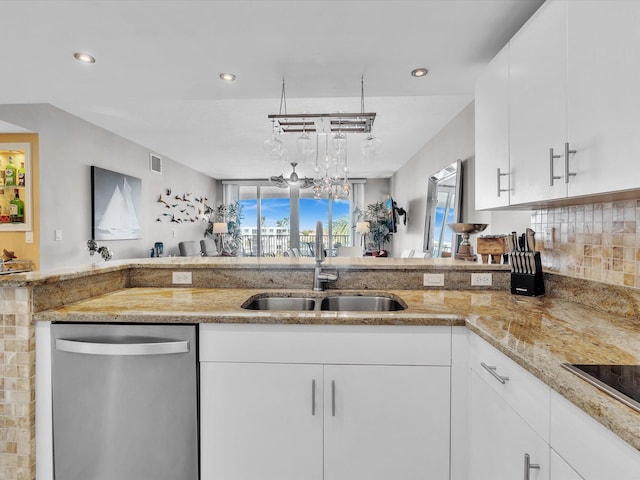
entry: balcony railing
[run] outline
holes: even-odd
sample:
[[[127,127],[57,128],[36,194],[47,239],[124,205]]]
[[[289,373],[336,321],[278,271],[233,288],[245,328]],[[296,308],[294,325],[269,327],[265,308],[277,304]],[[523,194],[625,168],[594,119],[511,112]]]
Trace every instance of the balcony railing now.
[[[260,248],[258,249],[258,235],[242,235],[242,254],[245,256],[283,256],[285,252],[291,248],[290,237],[288,234],[276,234],[274,235],[262,234],[260,240]],[[299,248],[301,256],[315,256],[314,246],[315,242],[315,234],[309,235],[299,235]],[[350,245],[350,235],[333,235],[332,238],[333,247]],[[328,235],[324,235],[323,242],[329,256],[333,255],[334,249],[329,247],[329,239]]]

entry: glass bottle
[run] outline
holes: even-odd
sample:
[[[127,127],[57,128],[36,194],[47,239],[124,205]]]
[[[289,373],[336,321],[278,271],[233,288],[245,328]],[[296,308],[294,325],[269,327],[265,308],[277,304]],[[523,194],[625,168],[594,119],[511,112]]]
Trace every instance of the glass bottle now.
[[[8,159],[8,163],[5,168],[5,186],[15,186],[17,179],[16,168],[13,164],[13,157],[9,155]]]
[[[26,184],[26,178],[25,163],[21,162],[20,167],[17,171],[17,185],[20,186],[25,186]]]
[[[10,202],[10,221],[13,223],[24,223],[24,203],[19,196],[19,192],[16,188],[15,193],[15,197]]]

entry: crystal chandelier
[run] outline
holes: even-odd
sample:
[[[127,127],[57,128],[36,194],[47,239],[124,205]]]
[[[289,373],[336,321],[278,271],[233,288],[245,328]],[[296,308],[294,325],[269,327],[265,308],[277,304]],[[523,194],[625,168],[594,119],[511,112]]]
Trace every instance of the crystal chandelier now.
[[[292,162],[293,171],[288,179],[282,175],[270,177],[271,183],[282,188],[295,184],[302,188],[313,188],[314,198],[320,198],[324,196],[336,198],[348,198],[351,190],[348,176],[349,172],[347,157],[347,136],[356,133],[369,135],[361,142],[361,151],[366,161],[373,161],[379,152],[382,141],[370,134],[377,113],[366,113],[364,106],[364,80],[362,75],[361,80],[361,113],[318,113],[288,114],[286,102],[285,83],[283,78],[279,113],[267,115],[272,122],[272,137],[264,142],[263,148],[268,159],[274,161],[288,161],[288,152],[280,136],[290,133],[300,134],[296,142],[297,162]],[[295,167],[299,164],[313,164],[314,172],[313,179],[306,178],[299,183]],[[324,154],[320,156],[320,136],[324,136]],[[315,147],[310,133],[315,135]],[[290,182],[294,175],[297,182]]]

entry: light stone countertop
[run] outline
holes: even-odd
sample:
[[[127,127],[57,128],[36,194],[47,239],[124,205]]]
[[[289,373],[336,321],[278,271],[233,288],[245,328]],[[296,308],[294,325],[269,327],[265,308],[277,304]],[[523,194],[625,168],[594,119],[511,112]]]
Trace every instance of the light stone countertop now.
[[[547,297],[523,297],[495,291],[415,290],[390,290],[385,292],[400,297],[407,305],[407,310],[395,312],[325,312],[316,311],[296,312],[243,310],[240,306],[251,296],[268,292],[280,295],[313,296],[317,294],[308,290],[204,289],[187,288],[129,288],[36,314],[33,319],[44,321],[162,323],[252,323],[410,325],[464,325],[494,346],[636,448],[640,450],[640,414],[602,392],[561,367],[561,363],[640,364],[640,326],[632,320],[599,312],[574,303]],[[328,290],[321,295],[351,293],[342,290]]]

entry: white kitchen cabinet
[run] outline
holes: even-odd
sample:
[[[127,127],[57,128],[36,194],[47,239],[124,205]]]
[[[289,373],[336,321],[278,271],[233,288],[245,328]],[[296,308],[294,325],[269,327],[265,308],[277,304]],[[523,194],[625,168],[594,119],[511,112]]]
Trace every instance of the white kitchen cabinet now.
[[[509,404],[474,371],[471,371],[470,390],[470,418],[469,478],[476,480],[521,479],[525,470],[525,456],[528,455],[530,464],[539,468],[529,468],[529,479],[534,480],[549,480],[549,446],[516,412]]]
[[[200,380],[201,390],[201,473],[203,480],[210,479],[242,480],[256,478],[267,480],[298,480],[302,478],[313,480],[323,480],[322,446],[323,442],[322,381],[322,366],[314,365],[239,363],[222,363],[206,362],[201,364]]]
[[[212,325],[201,325],[200,338],[201,380],[201,470],[203,480],[260,478],[267,479],[388,480],[449,479],[451,340],[451,327],[414,327],[295,325]]]
[[[476,88],[476,209],[504,207],[506,194],[497,197],[496,176],[498,165],[503,173],[505,136],[508,144],[508,176],[503,176],[500,189],[508,189],[508,205],[532,205],[640,189],[640,176],[633,175],[640,152],[640,118],[637,114],[640,108],[637,86],[640,82],[640,60],[635,47],[640,41],[640,33],[636,26],[640,13],[640,2],[620,0],[602,1],[548,0],[511,40],[488,67]],[[503,110],[504,98],[497,93],[505,90],[504,79],[497,73],[504,69],[504,49],[508,49],[508,120],[506,128]],[[625,198],[622,194],[608,199]]]
[[[349,365],[326,365],[325,370],[325,427],[324,432],[325,480],[394,480],[449,479],[449,381],[450,371],[449,367]]]
[[[551,448],[550,455],[550,476],[551,480],[585,480],[581,476],[552,449]]]
[[[510,176],[509,149],[509,44],[494,58],[476,84],[475,95],[475,160],[476,206],[477,210],[509,206]]]
[[[586,480],[618,479],[631,480],[640,480],[640,453],[634,448],[579,408],[556,392],[552,392],[551,403],[550,427],[551,431],[551,446],[576,472]]]
[[[512,205],[567,197],[567,189],[564,176],[564,145],[567,137],[566,118],[566,39],[567,26],[566,5],[565,0],[551,0],[544,4],[531,19],[511,40],[509,51],[510,64],[509,68],[510,162],[511,181],[510,201]],[[551,155],[561,156],[553,159],[553,176],[560,177],[551,181]]]
[[[640,30],[637,25],[640,18],[640,1],[568,1],[568,52],[567,117],[568,133],[567,138],[576,154],[570,157],[570,169],[577,174],[569,182],[569,197],[640,188],[640,176],[636,174],[640,148],[640,96],[637,89],[640,84],[640,58],[637,47],[640,43]]]

